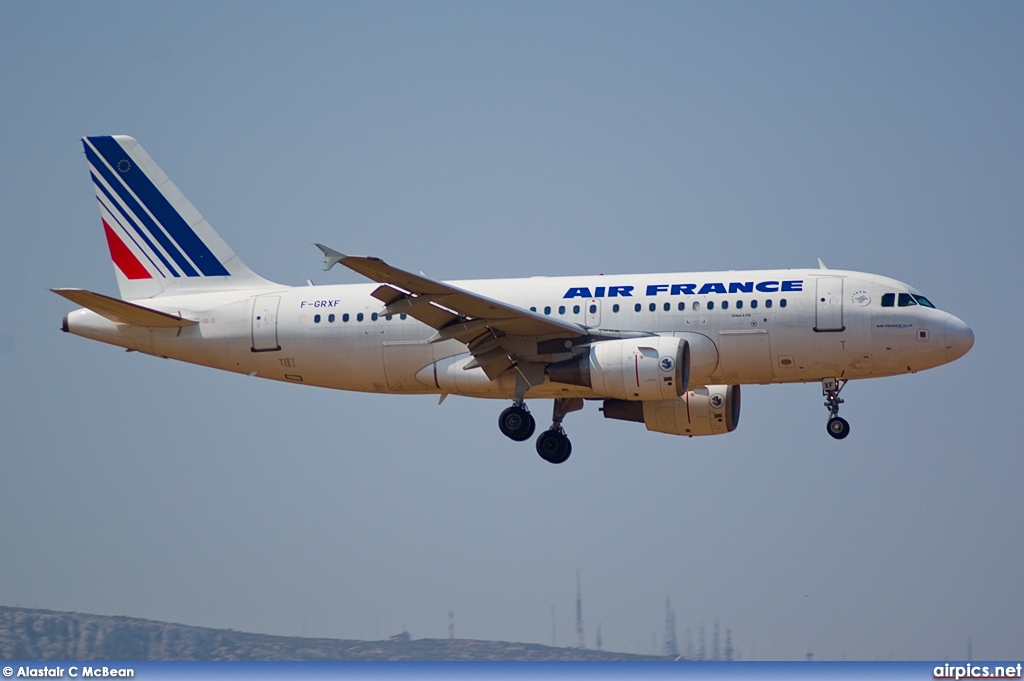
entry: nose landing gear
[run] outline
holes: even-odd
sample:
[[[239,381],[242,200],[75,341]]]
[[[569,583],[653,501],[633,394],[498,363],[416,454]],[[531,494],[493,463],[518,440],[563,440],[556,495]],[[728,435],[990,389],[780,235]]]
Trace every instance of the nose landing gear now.
[[[827,432],[835,439],[843,439],[849,435],[850,425],[846,420],[838,416],[839,406],[845,402],[839,395],[849,379],[841,380],[834,378],[822,379],[822,393],[826,399],[824,403],[830,415],[827,425]]]

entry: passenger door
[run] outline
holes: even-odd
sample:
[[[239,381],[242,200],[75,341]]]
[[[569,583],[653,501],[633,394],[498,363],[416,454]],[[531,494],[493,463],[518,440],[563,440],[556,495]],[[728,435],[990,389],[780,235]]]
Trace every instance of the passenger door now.
[[[843,277],[830,277],[817,277],[816,288],[815,309],[816,313],[814,331],[819,332],[832,332],[845,330],[843,322]]]

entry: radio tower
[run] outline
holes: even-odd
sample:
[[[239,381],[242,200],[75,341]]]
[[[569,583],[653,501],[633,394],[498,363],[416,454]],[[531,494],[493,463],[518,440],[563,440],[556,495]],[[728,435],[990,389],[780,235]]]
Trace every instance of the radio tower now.
[[[580,572],[578,569],[577,574],[577,588],[576,611],[576,639],[575,646],[578,650],[586,648],[583,625],[582,612],[581,583]]]
[[[666,597],[666,614],[665,633],[664,652],[666,657],[676,658],[679,654],[676,631],[676,616],[669,597]]]

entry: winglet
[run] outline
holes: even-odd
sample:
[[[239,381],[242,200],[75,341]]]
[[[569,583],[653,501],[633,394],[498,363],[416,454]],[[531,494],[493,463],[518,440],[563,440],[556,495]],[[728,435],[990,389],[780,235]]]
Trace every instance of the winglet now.
[[[330,270],[334,265],[338,263],[347,256],[324,245],[319,243],[314,244],[319,248],[324,255],[324,271]]]
[[[819,266],[820,270],[826,270],[828,269],[820,257],[817,259]]]

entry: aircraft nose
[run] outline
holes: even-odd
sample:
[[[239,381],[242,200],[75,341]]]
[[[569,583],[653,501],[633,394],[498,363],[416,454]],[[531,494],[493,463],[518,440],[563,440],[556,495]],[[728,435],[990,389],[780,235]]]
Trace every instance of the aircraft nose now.
[[[945,352],[947,361],[951,362],[966,354],[972,347],[974,343],[974,334],[970,327],[962,321],[954,316],[950,316],[946,321],[945,338]]]

